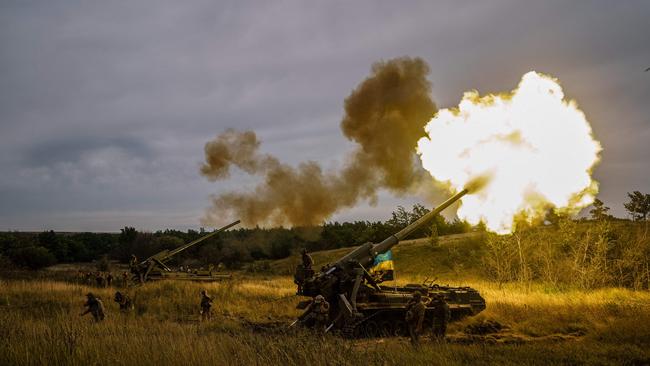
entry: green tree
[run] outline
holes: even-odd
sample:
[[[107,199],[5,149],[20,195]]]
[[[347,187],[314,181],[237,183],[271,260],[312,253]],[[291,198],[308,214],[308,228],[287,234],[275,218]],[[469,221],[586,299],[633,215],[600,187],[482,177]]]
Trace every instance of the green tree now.
[[[604,203],[600,200],[596,198],[592,204],[593,208],[589,211],[591,216],[593,220],[605,220],[610,218],[613,217],[607,213],[610,209],[610,208],[604,205]]]
[[[635,191],[631,193],[628,192],[629,202],[623,205],[635,221],[640,220],[647,220],[650,213],[650,194],[644,194],[638,191]]]

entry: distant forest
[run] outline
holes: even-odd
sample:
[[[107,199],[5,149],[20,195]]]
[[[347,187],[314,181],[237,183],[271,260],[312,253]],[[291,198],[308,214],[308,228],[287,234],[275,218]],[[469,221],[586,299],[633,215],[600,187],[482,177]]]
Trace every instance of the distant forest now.
[[[263,259],[283,259],[305,247],[309,251],[315,251],[354,246],[367,242],[381,241],[428,212],[424,206],[416,204],[409,211],[400,205],[386,222],[377,221],[333,222],[314,227],[278,228],[240,228],[221,233],[191,248],[175,257],[172,264],[179,265],[184,263],[199,266],[222,263],[228,268],[235,269],[242,267],[246,263]],[[37,269],[59,263],[89,262],[104,258],[127,263],[132,253],[143,259],[163,250],[176,248],[209,233],[195,230],[186,231],[170,230],[151,232],[141,232],[132,227],[125,227],[118,233],[59,233],[52,231],[37,233],[11,232],[0,233],[0,265],[5,268],[15,267]],[[472,228],[468,223],[456,220],[449,222],[438,214],[433,224],[414,233],[413,238],[467,232]]]

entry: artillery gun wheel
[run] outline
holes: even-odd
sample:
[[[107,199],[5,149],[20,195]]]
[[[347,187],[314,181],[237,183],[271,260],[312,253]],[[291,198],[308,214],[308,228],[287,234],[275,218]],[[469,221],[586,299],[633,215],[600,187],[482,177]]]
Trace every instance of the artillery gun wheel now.
[[[341,329],[341,335],[345,338],[361,338],[363,334],[363,330],[361,325],[357,322],[352,322],[345,324]]]
[[[393,329],[393,335],[396,336],[406,336],[408,332],[408,327],[405,321],[403,320],[397,320],[394,322]]]
[[[393,324],[389,320],[385,320],[380,322],[379,327],[380,325],[380,336],[383,337],[387,337],[392,336],[394,331],[393,328]]]
[[[371,338],[379,336],[381,334],[381,330],[380,326],[377,322],[373,320],[370,320],[365,323],[364,327],[364,333],[366,337]]]

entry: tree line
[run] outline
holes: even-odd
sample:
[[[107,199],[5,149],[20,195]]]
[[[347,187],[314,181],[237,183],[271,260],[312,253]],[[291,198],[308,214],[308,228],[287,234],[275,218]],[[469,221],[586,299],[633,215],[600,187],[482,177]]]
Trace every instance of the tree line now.
[[[565,277],[590,283],[597,280],[587,280],[586,274],[595,274],[595,267],[583,268],[576,264],[592,265],[591,252],[599,245],[611,248],[617,246],[611,243],[645,242],[644,236],[625,238],[623,233],[612,239],[611,221],[615,219],[602,201],[596,199],[590,212],[592,220],[610,225],[595,226],[587,232],[572,229],[575,221],[549,211],[545,221],[551,227],[520,224],[514,235],[504,236],[489,235],[487,265],[491,276],[500,281],[543,277],[552,282],[559,281],[557,273],[564,271]],[[176,256],[171,265],[189,264],[195,266],[223,263],[226,267],[235,269],[255,260],[285,258],[305,247],[309,251],[326,250],[359,245],[368,242],[379,242],[430,211],[417,203],[409,210],[401,206],[392,212],[390,219],[383,221],[329,222],[319,226],[288,228],[241,228],[222,233]],[[132,227],[125,227],[118,233],[58,233],[51,231],[36,233],[12,232],[0,233],[0,268],[19,267],[36,269],[58,263],[88,262],[102,258],[127,262],[132,254],[145,258],[163,250],[176,248],[206,234],[203,230],[142,232]],[[432,224],[415,232],[412,237],[428,237],[467,232],[474,229],[483,230],[481,226],[473,228],[466,222],[457,220],[449,221],[437,214]],[[635,191],[628,194],[629,200],[624,206],[634,221],[650,220],[650,195]],[[612,251],[600,248],[599,261],[610,270],[628,273],[638,273],[623,266],[619,255],[613,268]],[[549,269],[552,262],[559,263],[569,254],[566,250],[574,245],[583,245],[582,251],[572,249],[575,261],[574,271]],[[536,243],[539,232],[548,234],[552,228],[559,228],[559,235],[564,241],[554,238],[547,243],[548,247],[543,250]],[[628,257],[634,254],[629,249],[617,248],[617,253],[625,252]],[[601,237],[599,244],[583,241]],[[646,268],[646,277],[650,276],[650,271]],[[643,249],[644,257],[650,257]],[[605,252],[610,256],[602,259]],[[554,271],[555,275],[547,275]]]
[[[366,242],[379,242],[430,211],[417,203],[409,211],[400,205],[386,221],[329,222],[319,226],[288,228],[240,228],[221,233],[175,256],[171,265],[188,264],[198,266],[221,263],[230,268],[239,268],[246,263],[263,259],[283,259],[304,248],[311,252],[359,245]],[[125,227],[118,233],[59,233],[52,231],[37,233],[11,232],[0,233],[0,266],[5,268],[16,267],[36,269],[59,263],[89,262],[103,258],[127,262],[133,253],[142,259],[166,249],[173,249],[207,234],[204,230],[142,232],[132,227]],[[413,237],[422,237],[467,232],[471,225],[458,220],[448,221],[438,214],[433,224],[416,232]]]

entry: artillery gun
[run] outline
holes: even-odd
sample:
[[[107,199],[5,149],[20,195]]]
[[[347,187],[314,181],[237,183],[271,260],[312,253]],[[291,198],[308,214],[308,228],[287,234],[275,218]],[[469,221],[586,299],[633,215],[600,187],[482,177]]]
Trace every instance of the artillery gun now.
[[[414,292],[419,291],[426,298],[431,298],[436,295],[442,295],[449,306],[452,320],[456,320],[466,316],[477,314],[486,308],[485,301],[476,290],[469,287],[453,287],[434,284],[411,284],[404,286],[380,286],[383,279],[370,273],[370,269],[378,255],[385,253],[414,231],[427,223],[436,215],[469,192],[469,189],[464,189],[445,201],[437,207],[403,229],[377,244],[367,243],[360,245],[334,263],[324,266],[321,271],[303,280],[298,286],[298,295],[313,297],[321,294],[330,304],[329,319],[330,327],[341,332],[344,337],[406,335],[407,326],[404,320],[407,304],[412,297]],[[433,306],[428,305],[425,314],[424,326],[433,326]],[[297,308],[305,309],[311,301],[307,300],[298,304]],[[303,321],[301,316],[302,325],[310,327],[309,321]]]
[[[132,259],[131,267],[131,271],[134,281],[142,283],[150,281],[170,279],[177,280],[202,281],[208,282],[229,279],[233,276],[229,274],[220,273],[214,269],[204,270],[182,271],[175,271],[168,267],[166,263],[170,261],[173,256],[190,248],[240,223],[240,219],[236,221],[173,250],[164,250],[149,257],[141,262]]]

